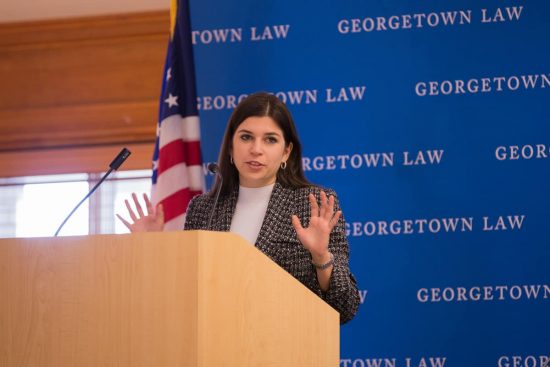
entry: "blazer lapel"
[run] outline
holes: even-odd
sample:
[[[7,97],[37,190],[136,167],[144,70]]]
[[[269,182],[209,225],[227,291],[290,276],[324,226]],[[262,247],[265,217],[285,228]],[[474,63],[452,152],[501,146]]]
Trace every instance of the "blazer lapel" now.
[[[261,248],[268,245],[272,242],[281,240],[280,236],[282,236],[289,231],[284,229],[292,226],[291,222],[292,208],[292,190],[285,188],[278,183],[275,183],[266,212],[255,246]]]
[[[236,208],[237,199],[238,195],[238,188],[232,191],[228,196],[219,201],[218,205],[217,205],[214,223],[216,223],[215,228],[217,231],[228,232],[230,231],[231,221]]]

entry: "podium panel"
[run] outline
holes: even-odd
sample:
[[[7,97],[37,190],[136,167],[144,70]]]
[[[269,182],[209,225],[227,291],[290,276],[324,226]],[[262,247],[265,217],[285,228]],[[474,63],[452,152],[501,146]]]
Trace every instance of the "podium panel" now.
[[[339,320],[338,313],[258,250],[234,234],[199,231],[54,238],[0,239],[0,287],[3,299],[0,305],[0,365],[15,366],[290,366],[337,366],[339,362]]]

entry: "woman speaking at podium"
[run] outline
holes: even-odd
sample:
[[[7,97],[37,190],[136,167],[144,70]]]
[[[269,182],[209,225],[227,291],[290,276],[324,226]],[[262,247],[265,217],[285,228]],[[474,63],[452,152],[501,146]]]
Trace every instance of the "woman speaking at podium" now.
[[[324,190],[308,182],[303,171],[301,146],[292,117],[285,104],[275,96],[267,93],[257,93],[249,96],[238,104],[228,121],[218,161],[219,173],[210,192],[194,197],[188,205],[184,230],[201,230],[230,231],[241,235],[339,312],[341,324],[349,321],[356,313],[360,301],[355,279],[349,270],[349,248],[345,232],[345,225],[335,192],[328,189]],[[155,209],[146,195],[144,197],[147,210],[146,215],[134,193],[135,213],[128,201],[126,203],[132,223],[117,215],[131,232],[150,231],[162,231],[164,223],[164,216],[161,204]]]

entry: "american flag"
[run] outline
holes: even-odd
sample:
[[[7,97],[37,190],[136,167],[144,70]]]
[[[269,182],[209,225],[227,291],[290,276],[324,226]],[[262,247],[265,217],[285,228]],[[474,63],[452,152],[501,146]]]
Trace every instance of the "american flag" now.
[[[151,193],[152,201],[155,206],[160,203],[163,205],[165,217],[165,230],[179,230],[183,229],[185,213],[189,202],[193,196],[203,192],[204,188],[200,142],[200,130],[197,105],[193,56],[188,0],[171,0],[171,35],[166,57],[165,70],[160,102],[156,144],[153,159],[152,191]]]

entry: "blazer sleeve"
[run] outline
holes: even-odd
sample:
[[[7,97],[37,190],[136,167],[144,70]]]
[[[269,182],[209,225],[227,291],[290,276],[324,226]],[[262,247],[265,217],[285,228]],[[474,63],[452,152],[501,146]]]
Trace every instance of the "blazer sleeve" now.
[[[334,255],[334,263],[329,285],[328,291],[321,293],[323,299],[340,313],[340,320],[342,324],[347,322],[353,318],[357,312],[360,303],[360,299],[356,280],[350,270],[349,263],[349,247],[345,229],[345,222],[342,214],[340,218],[330,235],[329,242],[329,251]],[[341,210],[337,196],[333,190],[327,189],[325,191],[327,195],[333,195],[335,199],[335,211]]]

